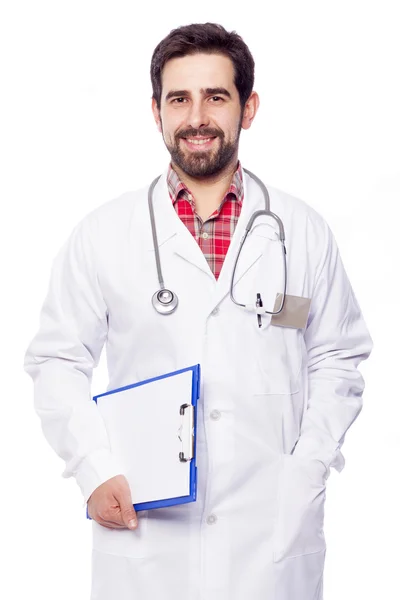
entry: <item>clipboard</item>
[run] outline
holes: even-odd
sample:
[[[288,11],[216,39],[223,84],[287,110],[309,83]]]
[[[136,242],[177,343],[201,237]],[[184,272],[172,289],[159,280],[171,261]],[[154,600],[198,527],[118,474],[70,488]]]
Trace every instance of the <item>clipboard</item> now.
[[[200,395],[200,364],[185,368],[93,396],[105,424],[112,453],[123,468],[123,472],[130,486],[134,511],[153,509],[196,501],[197,471],[196,460],[197,403]],[[86,515],[89,520],[88,510],[86,506]]]

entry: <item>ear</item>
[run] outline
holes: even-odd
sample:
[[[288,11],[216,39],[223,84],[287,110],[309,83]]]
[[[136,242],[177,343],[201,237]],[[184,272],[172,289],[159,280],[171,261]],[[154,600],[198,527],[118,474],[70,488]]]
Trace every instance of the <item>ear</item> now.
[[[156,100],[153,97],[152,99],[152,110],[155,121],[159,132],[162,132],[162,129],[160,112],[157,106]]]
[[[257,93],[253,91],[247,101],[244,110],[242,120],[242,129],[249,129],[254,119],[259,107],[260,102],[259,97]]]

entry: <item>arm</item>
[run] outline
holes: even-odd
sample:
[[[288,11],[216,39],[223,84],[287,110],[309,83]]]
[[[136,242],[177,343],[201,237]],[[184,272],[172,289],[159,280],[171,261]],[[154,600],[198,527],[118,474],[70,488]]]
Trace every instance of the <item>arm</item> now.
[[[341,471],[344,466],[344,458],[340,450],[344,440],[346,432],[361,411],[364,386],[363,377],[357,369],[360,362],[368,357],[372,349],[372,342],[342,263],[335,240],[327,224],[323,221],[324,235],[324,250],[317,274],[305,339],[308,355],[308,381],[309,385],[308,404],[302,423],[300,436],[294,451],[297,456],[320,459],[328,469],[332,466]]]
[[[108,315],[97,277],[90,229],[94,223],[87,217],[76,226],[54,260],[47,294],[40,315],[40,328],[26,351],[24,368],[34,381],[34,405],[41,422],[44,435],[53,449],[65,462],[65,469],[61,476],[67,478],[74,475],[84,497],[84,505],[92,493],[100,484],[122,472],[111,456],[106,430],[96,405],[91,396],[91,382],[93,368],[97,367],[108,330]]]

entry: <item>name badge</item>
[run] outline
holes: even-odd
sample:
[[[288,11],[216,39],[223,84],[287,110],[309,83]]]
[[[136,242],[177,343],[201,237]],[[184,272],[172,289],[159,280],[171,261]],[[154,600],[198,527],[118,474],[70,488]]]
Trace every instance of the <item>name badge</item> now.
[[[300,329],[304,329],[306,327],[312,299],[296,296],[286,294],[283,310],[279,314],[271,316],[271,325]],[[273,311],[278,311],[282,298],[282,294],[278,293]]]

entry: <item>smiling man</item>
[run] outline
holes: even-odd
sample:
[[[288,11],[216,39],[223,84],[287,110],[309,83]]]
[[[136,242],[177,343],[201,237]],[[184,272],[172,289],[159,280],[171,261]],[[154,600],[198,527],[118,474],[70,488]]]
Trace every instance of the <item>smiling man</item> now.
[[[39,331],[26,352],[25,367],[35,382],[35,405],[48,441],[66,463],[65,477],[74,476],[82,491],[93,526],[92,600],[322,600],[325,545],[323,529],[326,483],[332,466],[339,471],[345,466],[341,450],[347,430],[361,411],[364,382],[357,365],[371,354],[372,343],[331,232],[324,220],[307,204],[269,186],[243,168],[238,158],[240,131],[250,129],[260,102],[254,87],[254,61],[242,37],[213,23],[184,26],[172,31],[156,48],[151,61],[152,113],[171,157],[164,174],[146,189],[127,193],[101,206],[81,220],[56,258]],[[193,502],[135,512],[125,470],[113,454],[104,424],[91,397],[91,377],[106,342],[110,390],[194,365],[201,364],[201,386],[197,418],[197,499]]]
[[[159,99],[153,98],[153,113],[163,135],[165,143],[170,153],[174,168],[178,168],[180,172],[194,178],[207,178],[208,182],[212,176],[224,174],[236,166],[240,133],[242,126],[247,128],[255,114],[258,103],[257,93],[253,92],[246,103],[246,122],[242,125],[243,112],[238,91],[234,83],[235,74],[232,62],[228,57],[218,54],[196,54],[169,60],[163,70],[162,79],[164,92]],[[219,87],[201,87],[200,82],[216,82],[220,82]],[[184,81],[188,89],[175,88]]]
[[[160,70],[157,60],[162,57],[162,43],[154,55],[152,70],[153,85],[155,90],[152,102],[153,114],[171,157],[171,166],[170,179],[176,189],[177,175],[180,183],[184,182],[187,188],[191,190],[192,204],[200,220],[204,222],[209,217],[214,221],[218,207],[222,204],[221,200],[227,190],[235,172],[241,177],[241,171],[238,162],[239,140],[241,129],[248,129],[257,111],[259,101],[257,93],[251,90],[249,96],[244,85],[241,98],[235,83],[235,67],[230,57],[219,53],[196,53],[170,59],[162,68],[162,88],[158,81]],[[224,209],[221,205],[223,215],[230,208],[229,200]],[[251,63],[250,54],[247,59]],[[247,87],[251,81],[246,81]],[[184,82],[185,88],[181,87]]]

